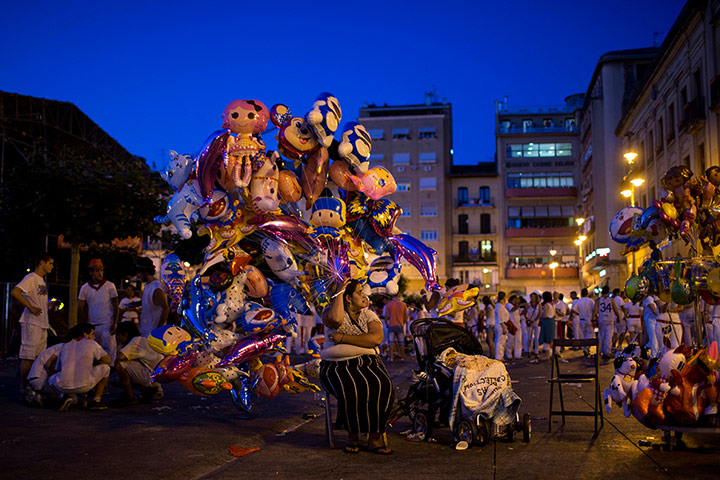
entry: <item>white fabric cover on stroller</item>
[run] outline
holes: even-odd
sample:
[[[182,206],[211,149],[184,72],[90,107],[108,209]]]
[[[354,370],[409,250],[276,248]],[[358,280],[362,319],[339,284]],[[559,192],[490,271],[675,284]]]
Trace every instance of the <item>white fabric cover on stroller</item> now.
[[[505,426],[514,422],[521,402],[520,397],[511,389],[511,381],[505,366],[502,362],[491,359],[482,355],[466,355],[458,353],[452,348],[448,348],[438,357],[438,361],[454,371],[453,384],[453,405],[449,419],[451,428],[454,428],[456,419],[470,418],[475,414],[484,414],[486,418],[498,426]]]

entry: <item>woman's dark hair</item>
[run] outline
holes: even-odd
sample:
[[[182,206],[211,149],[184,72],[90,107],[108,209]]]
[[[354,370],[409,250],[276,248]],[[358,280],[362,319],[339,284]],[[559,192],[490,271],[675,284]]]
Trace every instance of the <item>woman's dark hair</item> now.
[[[134,322],[130,321],[124,321],[119,324],[117,328],[116,333],[119,337],[119,335],[128,334],[128,340],[140,335],[138,327]]]
[[[552,302],[552,293],[548,291],[544,291],[542,295],[543,302],[548,303]]]
[[[346,297],[348,297],[355,293],[356,290],[361,289],[362,289],[362,285],[358,280],[354,279],[352,279],[347,285],[343,294],[343,300],[345,301]]]
[[[81,338],[85,335],[95,330],[95,326],[88,323],[79,323],[72,327],[68,332],[66,337],[66,341],[69,342],[72,340]]]
[[[484,297],[483,295],[482,301],[484,305],[489,305],[491,302],[490,297],[486,295]]]

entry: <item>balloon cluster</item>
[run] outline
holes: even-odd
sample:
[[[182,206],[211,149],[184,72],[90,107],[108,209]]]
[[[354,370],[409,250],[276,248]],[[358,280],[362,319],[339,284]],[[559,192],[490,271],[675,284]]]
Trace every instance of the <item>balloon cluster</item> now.
[[[720,379],[720,366],[717,343],[713,342],[708,348],[702,347],[696,349],[683,345],[668,351],[659,359],[649,359],[645,348],[632,344],[627,347],[615,359],[615,372],[609,388],[604,391],[605,408],[609,413],[613,404],[621,406],[626,417],[633,416],[649,429],[659,425],[688,426],[720,426],[720,415],[718,415],[718,383]]]
[[[222,129],[212,133],[195,156],[171,153],[171,160],[163,177],[176,192],[168,203],[167,214],[154,220],[159,223],[172,223],[184,240],[192,237],[192,222],[198,222],[198,235],[209,236],[202,266],[184,289],[173,283],[171,298],[177,299],[183,328],[169,327],[153,332],[151,345],[166,355],[152,378],[159,382],[178,381],[195,394],[206,395],[229,389],[235,405],[244,411],[251,408],[251,392],[271,398],[283,390],[294,392],[319,389],[303,373],[314,369],[292,368],[282,346],[284,338],[295,335],[296,316],[317,313],[329,304],[339,285],[349,277],[370,283],[370,291],[396,294],[401,258],[420,270],[428,289],[437,289],[436,252],[410,235],[403,234],[394,225],[402,209],[386,197],[397,189],[392,173],[381,167],[368,168],[372,141],[364,125],[349,121],[340,131],[341,109],[338,100],[331,93],[321,93],[304,116],[294,116],[286,105],[276,104],[269,109],[259,100],[235,100],[222,111]],[[270,121],[278,128],[278,151],[267,151],[262,136]],[[168,257],[162,271],[177,276],[179,259]],[[259,357],[275,353],[275,362],[263,364]],[[370,254],[383,259],[371,269]],[[303,210],[297,206],[304,196]]]

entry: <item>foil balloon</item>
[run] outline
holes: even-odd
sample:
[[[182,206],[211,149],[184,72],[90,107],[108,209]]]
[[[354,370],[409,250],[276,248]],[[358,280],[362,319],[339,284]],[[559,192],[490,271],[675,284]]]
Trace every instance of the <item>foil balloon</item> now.
[[[239,410],[246,413],[251,411],[252,407],[252,401],[251,394],[256,385],[259,380],[259,377],[252,380],[247,376],[241,376],[231,382],[233,387],[230,392],[233,405]]]
[[[255,302],[246,302],[244,313],[236,321],[237,327],[243,332],[250,334],[254,334],[269,333],[276,329],[279,320],[274,310],[265,307]]]
[[[305,209],[309,210],[316,199],[320,196],[326,185],[329,168],[329,156],[327,148],[321,148],[307,157],[307,163],[303,171],[301,178],[301,184],[306,200]]]
[[[186,331],[179,327],[171,325],[164,325],[151,331],[147,338],[147,342],[151,349],[163,355],[171,355],[184,354],[193,346],[199,343],[197,340],[193,340],[190,334]]]
[[[371,222],[363,219],[352,221],[348,221],[347,224],[351,229],[354,236],[359,236],[367,245],[372,253],[379,255],[392,251],[393,247],[388,238],[377,233]]]
[[[195,164],[191,156],[178,154],[171,150],[171,160],[162,176],[176,192],[168,203],[165,216],[155,216],[154,222],[160,224],[171,222],[177,230],[182,239],[189,239],[192,235],[191,224],[198,210],[202,206],[204,199],[199,190],[198,181],[191,177]]]
[[[275,398],[282,390],[281,380],[281,376],[276,364],[264,364],[258,374],[259,382],[258,382],[254,391],[260,396],[267,399]]]
[[[645,298],[649,292],[650,286],[649,280],[645,277],[637,275],[633,275],[625,282],[625,293],[628,298],[633,301],[639,301]]]
[[[216,188],[213,191],[210,199],[204,203],[198,211],[199,219],[206,223],[210,223],[218,221],[226,215],[230,209],[231,203],[227,193],[224,191]]]
[[[304,275],[306,272],[298,270],[298,265],[289,247],[285,242],[272,237],[266,237],[261,243],[263,254],[268,265],[276,276],[286,283],[295,284],[299,284],[298,277]]]
[[[328,250],[328,272],[331,278],[339,285],[350,276],[350,264],[348,254],[348,247],[344,242],[338,241],[332,241]]]
[[[419,240],[409,235],[403,234],[398,234],[387,238],[395,248],[394,254],[396,262],[399,262],[401,257],[404,258],[419,271],[426,283],[427,291],[439,289],[436,266],[437,262],[436,258],[437,252]]]
[[[671,295],[672,301],[679,305],[686,305],[691,303],[694,299],[695,295],[691,284],[685,277],[684,272],[684,266],[683,262],[678,260],[675,264],[674,268],[675,272],[675,279],[671,286]]]
[[[329,92],[322,92],[318,96],[311,110],[305,116],[308,125],[315,135],[319,143],[324,147],[329,147],[332,143],[335,132],[338,130],[342,116],[342,112],[337,98]]]
[[[368,159],[370,155],[372,144],[371,136],[367,131],[364,126],[356,122],[349,122],[345,124],[338,148],[338,155],[359,175],[364,175],[368,170],[369,163]]]
[[[294,315],[311,315],[312,311],[307,302],[298,290],[287,284],[281,283],[270,282],[270,289],[269,291],[270,301],[274,310],[288,321],[294,321]]]
[[[185,275],[183,263],[177,255],[173,253],[166,256],[161,266],[161,277],[167,287],[168,296],[170,300],[170,311],[176,311],[183,297],[185,285]]]
[[[329,175],[333,182],[340,188],[347,191],[356,191],[357,188],[352,178],[353,175],[348,164],[342,161],[333,161],[329,168]]]
[[[706,282],[708,289],[712,294],[716,296],[720,296],[720,267],[718,267],[713,269],[708,273]]]
[[[245,283],[245,287],[247,290],[247,295],[253,298],[262,298],[266,296],[268,291],[268,283],[263,273],[257,268],[253,266],[247,266],[245,269],[247,275]]]
[[[230,132],[223,130],[218,130],[211,134],[202,146],[198,155],[195,160],[196,168],[196,175],[199,186],[200,193],[203,199],[207,200],[211,199],[219,169],[221,168],[226,152],[226,146],[227,140],[230,136]]]
[[[303,220],[293,216],[284,215],[268,218],[258,218],[256,227],[264,232],[269,233],[284,240],[288,243],[294,245],[298,245],[307,251],[312,252],[318,249],[320,245],[317,239],[312,238],[308,233],[310,225]]]
[[[439,301],[437,305],[437,313],[442,316],[449,315],[465,310],[475,305],[479,290],[477,287],[472,287],[468,284],[464,284],[451,287]]]
[[[619,243],[628,243],[631,238],[631,234],[633,230],[633,220],[636,215],[642,215],[643,211],[644,210],[639,207],[632,206],[621,209],[613,218],[610,223],[609,232],[612,239]]]
[[[285,339],[285,335],[275,333],[262,337],[253,335],[241,340],[230,349],[218,366],[221,367],[226,367],[248,361],[261,355],[267,353],[280,343]]]
[[[211,369],[195,367],[187,372],[177,381],[190,392],[199,396],[207,396],[214,395],[223,391],[232,389],[233,385],[224,378],[223,375]]]
[[[162,383],[166,383],[180,379],[185,373],[191,369],[197,357],[198,353],[196,350],[183,355],[173,355],[166,357],[158,363],[151,377],[155,381]]]
[[[311,282],[311,289],[314,293],[314,304],[318,309],[322,309],[326,307],[330,304],[332,299],[331,294],[331,286],[336,283],[331,279],[323,278]]]
[[[278,149],[282,155],[290,159],[297,160],[303,156],[311,153],[317,150],[320,146],[315,136],[307,124],[305,119],[301,117],[293,117],[291,112],[288,107],[282,104],[276,104],[271,107],[270,113],[273,124],[278,127],[279,132],[276,138],[278,142]]]
[[[273,152],[267,156],[263,153],[257,153],[252,160],[252,180],[250,184],[249,205],[256,213],[261,214],[271,213],[277,211],[279,204],[278,194],[279,172],[277,165],[278,156],[277,152]]]
[[[362,194],[349,194],[346,202],[347,220],[349,222],[357,220],[362,220],[370,223],[379,236],[387,237],[392,234],[397,219],[403,210],[396,203],[386,199],[382,199],[375,201]]]
[[[183,297],[183,309],[182,324],[194,337],[198,337],[204,340],[208,339],[207,323],[206,318],[206,310],[209,296],[203,289],[201,276],[197,274],[190,284],[190,294]]]
[[[378,200],[383,197],[396,191],[397,187],[396,181],[390,172],[383,167],[374,167],[366,172],[362,177],[352,176],[351,179],[355,185],[357,190],[374,200]]]
[[[280,197],[283,202],[295,202],[299,201],[302,195],[302,191],[297,176],[290,170],[280,170],[278,177],[278,189]]]
[[[377,258],[370,264],[368,279],[368,285],[372,294],[377,294],[394,296],[399,292],[398,279],[400,272],[400,266],[391,256],[385,255]]]

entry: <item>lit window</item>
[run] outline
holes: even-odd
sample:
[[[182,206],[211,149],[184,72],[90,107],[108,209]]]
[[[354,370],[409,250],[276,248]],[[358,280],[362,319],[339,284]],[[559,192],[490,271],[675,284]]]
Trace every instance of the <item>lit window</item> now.
[[[523,147],[523,156],[526,157],[538,157],[538,144],[530,143],[528,144],[524,144]]]
[[[556,145],[556,156],[560,157],[561,156],[571,156],[572,154],[572,144],[570,143],[559,143],[557,144]]]
[[[420,216],[424,217],[431,216],[437,216],[438,212],[438,208],[436,203],[431,203],[433,204],[422,204],[421,207],[420,212]]]
[[[418,137],[421,139],[437,138],[436,128],[419,128],[418,133]]]
[[[426,152],[424,153],[420,153],[419,158],[419,163],[423,164],[424,163],[436,163],[436,153],[434,152]]]
[[[555,155],[555,144],[553,143],[550,143],[546,144],[539,144],[539,153],[540,157],[554,157]]]
[[[519,158],[523,157],[523,148],[522,144],[509,144],[511,145],[507,145],[507,157],[510,158]]]
[[[393,129],[393,139],[409,139],[410,137],[408,128],[400,128],[396,129]]]
[[[410,181],[404,180],[398,180],[396,181],[397,187],[397,192],[407,192],[411,190],[411,185]]]
[[[368,132],[373,140],[379,140],[384,139],[384,131],[381,129],[370,129],[372,130],[368,130]]]
[[[422,177],[421,179],[420,177],[419,188],[421,190],[436,190],[437,188],[437,178],[435,177]]]
[[[393,155],[393,165],[409,165],[410,161],[410,154],[408,153],[397,153]]]
[[[421,230],[421,240],[424,241],[437,241],[437,230]]]

